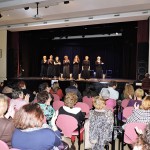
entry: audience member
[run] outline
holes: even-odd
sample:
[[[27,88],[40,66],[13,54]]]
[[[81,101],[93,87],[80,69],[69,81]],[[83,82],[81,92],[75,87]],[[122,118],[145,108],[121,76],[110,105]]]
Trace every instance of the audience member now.
[[[72,92],[70,93],[75,93],[78,97],[78,102],[81,102],[82,100],[82,96],[79,90],[78,91],[78,86],[76,82],[73,80],[74,81],[70,81],[70,86],[65,89],[65,92],[66,94]]]
[[[132,99],[133,99],[134,95],[134,89],[133,85],[129,84],[126,84],[123,91],[122,98],[123,99],[129,99],[127,100]]]
[[[145,77],[142,81],[142,88],[145,92],[149,93],[150,91],[150,76],[147,72],[145,75]]]
[[[12,95],[12,99],[10,101],[10,107],[12,107],[16,109],[14,110],[19,110],[22,106],[28,103],[29,103],[29,95],[28,94],[24,96],[26,97],[24,97],[22,90],[18,89],[14,89],[16,90],[13,90]]]
[[[135,102],[136,104],[137,106],[139,104],[140,106],[142,102],[142,98],[144,95],[144,91],[141,89],[136,89],[134,97],[134,99],[130,99],[128,104],[127,107],[134,106]],[[130,97],[132,98],[131,95]]]
[[[110,92],[110,96],[109,99],[112,99],[117,100],[119,97],[119,92],[116,90],[115,90],[117,86],[117,82],[115,81],[110,81],[108,88],[109,92]]]
[[[146,127],[144,131],[144,133],[140,134],[138,138],[136,144],[135,142],[133,150],[150,150],[150,122]]]
[[[29,94],[30,95],[29,100],[31,102],[34,100],[35,96],[36,95],[32,93],[34,92],[32,92],[28,89],[26,87],[26,83],[23,81],[19,81],[18,84],[18,88],[22,90],[24,94],[24,95]]]
[[[102,88],[99,95],[100,96],[105,100],[108,100],[110,96],[110,92],[109,92],[108,88]]]
[[[48,83],[47,82],[43,82],[45,83],[40,84],[38,88],[40,93],[42,91],[47,91],[49,93],[50,92],[50,88]]]
[[[113,115],[112,111],[108,110],[105,109],[106,104],[105,103],[106,101],[99,96],[95,96],[97,97],[94,97],[93,104],[95,108],[95,110],[91,110],[90,112],[89,121],[89,139],[93,146],[92,145],[92,150],[103,150],[106,148],[104,148],[107,143],[108,142],[112,140],[113,122],[114,122]]]
[[[84,91],[83,92],[83,96],[87,96],[88,98],[96,96],[98,96],[98,95],[93,85],[88,85]]]
[[[0,140],[5,141],[3,142],[7,143],[7,144],[11,149],[11,141],[13,132],[15,128],[13,123],[12,120],[13,119],[8,119],[4,117],[6,116],[4,116],[8,108],[8,101],[6,96],[2,94],[0,94]],[[10,114],[7,113],[8,117],[9,117]]]
[[[43,92],[39,92],[37,95],[37,99],[38,103],[40,106],[46,118],[47,123],[51,126],[51,121],[53,114],[54,116],[55,111],[51,105],[50,106],[50,102],[54,99],[53,98],[52,94],[51,94],[46,91],[41,91]]]
[[[55,124],[55,121],[56,117],[54,117],[52,125],[52,129],[48,128],[45,128],[41,125],[43,125],[44,115],[39,105],[37,104],[26,104],[28,105],[24,105],[20,110],[15,113],[14,120],[14,124],[16,128],[13,134],[12,141],[12,146],[19,149],[24,150],[24,149],[41,150],[49,150],[54,148],[54,146],[58,146],[61,145],[60,133],[57,128]]]
[[[64,96],[62,90],[60,87],[58,82],[54,82],[50,90],[50,93],[53,94],[57,94],[60,98],[61,100]]]
[[[143,123],[150,123],[150,96],[146,96],[143,100],[141,105],[139,108],[139,105],[136,105],[136,102],[134,106],[135,106],[135,108],[132,113],[130,117],[128,118],[126,123],[136,122]]]
[[[64,102],[65,106],[62,106],[59,110],[59,114],[64,114],[69,115],[75,118],[76,119],[77,119],[79,125],[82,125],[83,120],[84,122],[85,115],[82,111],[81,113],[81,108],[75,107],[74,107],[77,102],[78,97],[76,97],[78,96],[74,93],[68,92],[70,93],[67,93],[64,99]]]

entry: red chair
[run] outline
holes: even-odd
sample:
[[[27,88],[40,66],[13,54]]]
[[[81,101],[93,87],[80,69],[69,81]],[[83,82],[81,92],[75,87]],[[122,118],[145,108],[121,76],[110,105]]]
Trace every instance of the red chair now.
[[[60,101],[55,101],[54,100],[53,105],[54,110],[59,110],[60,107],[64,106],[64,102]]]
[[[134,107],[127,107],[123,109],[123,117],[126,119],[131,115],[133,110],[134,110]],[[124,122],[127,120],[122,120]]]
[[[0,140],[0,150],[18,150],[20,149],[13,148],[9,149],[8,145],[4,142],[5,141]]]
[[[54,101],[60,101],[60,97],[56,94],[52,94],[54,98]]]
[[[135,131],[135,127],[138,127],[139,130],[140,128],[143,132],[146,126],[146,124],[144,123],[129,123],[125,125],[125,129],[123,130],[125,130],[124,135],[124,142],[128,144],[132,144],[136,142],[138,136]]]
[[[116,100],[112,99],[108,99],[106,102],[106,106],[113,108],[116,106]]]
[[[126,108],[128,104],[129,100],[128,99],[124,99],[123,101],[122,99],[121,106],[124,108]]]
[[[93,99],[94,98],[85,96],[82,98],[83,102],[84,103],[88,104],[88,105],[91,110],[93,106],[92,103]]]
[[[81,102],[77,102],[75,106],[76,107],[82,108],[81,109],[81,111],[86,113],[86,115],[89,115],[90,108],[89,108],[88,104]]]
[[[60,130],[61,128],[63,135],[64,133],[64,136],[71,138],[72,146],[74,145],[75,140],[75,136],[77,136],[78,140],[78,149],[80,150],[80,144],[82,140],[83,142],[83,133],[84,129],[82,126],[81,130],[78,126],[78,123],[76,119],[74,117],[67,115],[60,114],[57,119],[56,121],[56,125],[57,125]]]

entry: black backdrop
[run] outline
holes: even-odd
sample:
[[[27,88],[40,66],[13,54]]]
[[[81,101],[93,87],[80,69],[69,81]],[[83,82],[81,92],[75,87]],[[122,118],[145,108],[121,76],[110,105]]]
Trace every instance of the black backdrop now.
[[[57,55],[60,57],[61,63],[64,55],[68,55],[71,61],[72,62],[75,55],[79,55],[81,62],[87,54],[90,58],[91,66],[91,70],[96,70],[94,65],[97,55],[101,56],[103,62],[105,63],[103,67],[104,73],[106,69],[112,69],[113,73],[112,78],[119,78],[136,79],[136,64],[137,42],[137,31],[134,26],[128,30],[123,29],[122,36],[116,37],[93,38],[87,39],[72,39],[58,40],[54,40],[50,38],[44,38],[40,35],[41,31],[37,31],[15,32],[17,33],[8,32],[8,59],[12,61],[8,61],[8,77],[17,77],[16,71],[18,63],[13,63],[11,62],[19,58],[19,65],[24,69],[23,76],[30,77],[39,76],[40,72],[40,63],[43,55],[46,55],[48,58],[51,53],[54,57]],[[18,37],[15,42],[19,45],[19,48],[15,48],[17,47],[12,45],[12,40],[14,34]],[[14,55],[15,51],[18,51],[19,55],[18,56]],[[15,69],[10,71],[10,64]],[[135,21],[134,25],[137,23]],[[72,70],[72,64],[71,67]]]

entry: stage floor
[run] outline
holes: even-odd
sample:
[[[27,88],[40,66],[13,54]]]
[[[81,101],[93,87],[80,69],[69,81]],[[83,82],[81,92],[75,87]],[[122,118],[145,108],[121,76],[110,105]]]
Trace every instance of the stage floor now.
[[[132,84],[135,80],[128,79],[124,79],[110,78],[100,79],[94,78],[86,79],[86,80],[81,78],[74,81],[81,82],[97,82],[104,83],[108,83],[113,80],[114,80],[119,83],[128,83]],[[64,82],[74,80],[73,78],[68,79],[58,78],[54,78],[40,77],[19,77],[17,78],[12,78],[10,79],[19,80],[38,80],[42,81],[40,80],[47,81],[55,80],[62,81],[66,81]]]

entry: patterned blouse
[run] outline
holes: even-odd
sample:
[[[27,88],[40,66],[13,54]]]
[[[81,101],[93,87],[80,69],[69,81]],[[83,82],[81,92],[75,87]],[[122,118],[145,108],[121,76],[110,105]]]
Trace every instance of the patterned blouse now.
[[[136,109],[134,109],[130,117],[128,118],[126,123],[136,122],[141,123],[148,123],[146,124],[150,123],[150,110]]]
[[[104,150],[105,143],[106,144],[109,140],[110,142],[112,138],[113,124],[114,121],[113,117],[113,113],[109,110],[92,110],[91,109],[90,114],[89,121],[90,119],[89,135],[89,139],[92,144],[93,142],[91,141],[95,141],[97,142],[93,145],[92,150]]]
[[[49,125],[51,126],[51,119],[53,115],[55,112],[55,111],[51,105],[48,105],[39,103],[40,106],[43,112],[46,117],[46,119]]]

